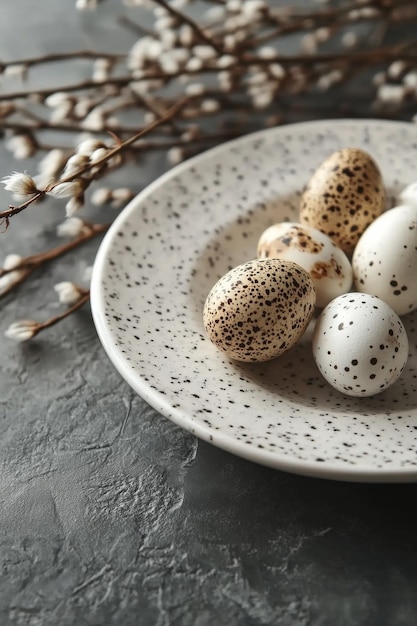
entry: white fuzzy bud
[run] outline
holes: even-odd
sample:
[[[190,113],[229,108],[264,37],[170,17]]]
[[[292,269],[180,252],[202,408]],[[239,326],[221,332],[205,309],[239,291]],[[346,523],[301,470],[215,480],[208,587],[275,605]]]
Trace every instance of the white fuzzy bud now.
[[[22,64],[18,63],[20,64],[15,64],[7,66],[4,71],[4,75],[11,78],[17,78],[23,80],[27,77],[28,66],[26,64]]]
[[[187,85],[185,89],[185,94],[189,96],[198,96],[204,93],[205,91],[205,86],[201,83],[192,83],[188,85]]]
[[[65,221],[57,226],[57,233],[58,237],[64,237],[75,238],[82,234],[85,227],[84,221],[80,218],[74,216],[68,217]]]
[[[345,48],[352,48],[357,45],[358,41],[358,37],[356,33],[352,31],[346,31],[342,36],[342,43]]]
[[[179,163],[183,160],[184,156],[184,152],[181,148],[177,147],[174,147],[169,150],[168,149],[167,155],[168,161],[170,164],[175,165]]]
[[[45,155],[45,157],[38,163],[39,174],[34,177],[38,189],[43,189],[54,182],[61,171],[65,161],[65,157],[63,151],[59,149],[54,149]]]
[[[149,125],[156,121],[157,117],[156,114],[150,111],[146,111],[144,115],[144,120],[145,124]]]
[[[226,54],[221,56],[216,60],[216,66],[219,68],[223,69],[228,68],[232,66],[236,63],[236,56]]]
[[[39,325],[36,321],[30,320],[21,320],[11,324],[5,332],[5,337],[18,341],[24,341],[28,340],[32,338],[36,335]]]
[[[84,185],[80,179],[75,179],[75,181],[58,183],[54,188],[47,192],[49,196],[50,195],[57,198],[76,197],[82,193],[84,189]]]
[[[176,48],[172,49],[174,50],[170,50],[169,54],[174,58],[175,58],[178,63],[182,64],[186,62],[190,57],[190,50],[182,47],[181,47]]]
[[[93,205],[97,206],[101,206],[110,202],[112,195],[111,189],[104,187],[102,187],[95,190],[91,195],[90,201]]]
[[[57,283],[54,287],[55,292],[58,294],[58,298],[60,303],[69,305],[73,304],[79,300],[81,293],[78,287],[71,282],[67,281]]]
[[[224,70],[217,73],[217,79],[219,83],[219,85],[222,91],[230,91],[232,87],[232,76],[231,72]]]
[[[386,83],[386,73],[383,71],[381,71],[376,73],[375,74],[372,81],[374,86],[378,87]]]
[[[60,107],[63,105],[68,103],[71,99],[67,93],[63,92],[55,92],[45,98],[45,105],[50,108]]]
[[[163,54],[159,59],[160,66],[164,73],[170,75],[174,75],[178,73],[180,68],[179,64],[175,58],[169,54]]]
[[[392,62],[388,68],[387,73],[388,76],[392,79],[396,80],[400,78],[400,77],[404,72],[407,68],[407,64],[405,61],[401,60],[397,60],[397,61]]]
[[[235,12],[238,13],[243,9],[242,4],[247,4],[242,2],[241,0],[228,0],[226,4],[227,10],[231,12]]]
[[[252,18],[254,18],[262,11],[266,8],[266,3],[262,0],[247,0],[242,3],[242,9],[243,13]],[[228,5],[229,7],[229,2]]]
[[[95,60],[93,66],[92,79],[96,82],[103,82],[108,79],[112,64],[110,60],[105,58],[99,58]]]
[[[90,283],[91,281],[93,270],[93,266],[86,266],[83,273],[83,281],[87,283]]]
[[[160,41],[155,39],[151,39],[148,44],[145,51],[146,55],[146,59],[147,58],[151,60],[158,60],[163,51],[163,47],[161,42]]]
[[[7,273],[0,277],[0,296],[1,296],[20,280],[21,276],[25,273],[22,271],[11,271]]]
[[[273,59],[277,56],[277,52],[275,48],[271,46],[263,46],[258,50],[258,54],[259,58],[264,59]]]
[[[18,172],[14,172],[9,175],[2,178],[0,182],[4,185],[5,190],[19,195],[24,196],[35,194],[38,191],[35,182],[32,177],[25,173]]]
[[[185,69],[191,72],[197,72],[201,70],[203,66],[203,62],[200,58],[196,57],[192,57],[186,62]]]
[[[158,19],[169,15],[168,10],[164,7],[160,5],[156,5],[153,9],[153,13],[154,17]]]
[[[169,15],[165,15],[155,20],[154,25],[155,31],[160,32],[162,32],[166,30],[174,28],[176,25],[176,20],[173,16]]]
[[[25,159],[30,157],[34,155],[37,149],[36,143],[30,135],[26,134],[16,134],[9,138],[6,144],[6,148],[11,151],[16,159]]]
[[[217,112],[220,108],[220,107],[219,103],[215,100],[211,99],[205,99],[201,104],[201,108],[202,112],[207,113],[213,113]]]
[[[379,87],[377,91],[377,97],[379,101],[384,103],[391,104],[398,104],[402,102],[406,94],[405,90],[403,85],[389,84],[384,84]]]
[[[89,159],[92,164],[96,163],[102,159],[108,154],[108,150],[102,147],[99,148],[98,148],[91,154],[90,159]]]
[[[14,253],[11,253],[6,256],[3,263],[3,269],[8,271],[11,270],[18,268],[23,258],[19,255]]]
[[[196,125],[190,125],[181,135],[180,139],[184,142],[190,142],[196,139],[199,135],[199,127]]]
[[[320,89],[324,91],[330,88],[334,85],[341,81],[343,77],[343,73],[339,70],[333,70],[323,75],[318,79],[317,84],[318,89]]]
[[[317,50],[317,40],[314,33],[308,33],[302,37],[302,49],[304,53],[309,54],[314,54]]]
[[[179,34],[180,41],[182,45],[186,47],[190,47],[192,44],[194,40],[194,33],[192,27],[187,24],[185,24],[181,26]]]
[[[89,112],[85,119],[81,121],[81,126],[86,129],[93,131],[99,131],[103,130],[105,123],[105,117],[104,113],[100,108],[96,107],[96,108]]]
[[[316,39],[319,43],[323,43],[327,41],[328,41],[329,38],[331,33],[330,29],[327,27],[319,27],[315,32]]]
[[[87,138],[78,145],[76,152],[79,155],[84,155],[90,157],[93,152],[99,148],[106,147],[103,142],[93,138]]]
[[[42,176],[52,176],[56,175],[58,171],[62,168],[65,157],[63,150],[56,148],[46,153],[46,155],[39,161],[38,168],[39,171]]]
[[[200,59],[204,61],[216,58],[217,54],[215,49],[211,46],[207,45],[195,45],[192,49],[193,55]]]
[[[417,89],[417,70],[410,70],[403,78],[403,84],[407,87],[408,87],[412,89]]]
[[[74,105],[73,110],[73,115],[78,119],[82,119],[86,117],[91,109],[93,105],[92,100],[88,98],[84,97],[78,100]]]
[[[87,10],[94,10],[97,6],[98,0],[76,0],[76,4],[75,5],[76,9],[80,11]]]
[[[79,196],[75,196],[71,198],[70,199],[66,204],[65,208],[67,217],[71,217],[77,212],[84,206],[84,196],[85,195],[81,194]]]
[[[272,76],[277,79],[280,80],[284,77],[286,73],[285,69],[281,64],[277,63],[274,63],[269,66],[269,71]]]
[[[228,52],[234,52],[236,48],[238,42],[237,38],[234,33],[233,34],[229,34],[224,36],[223,41],[224,50]]]
[[[177,36],[176,32],[170,29],[167,29],[167,30],[160,32],[160,39],[162,43],[163,43],[165,48],[170,49],[174,48],[174,47],[177,42]]]
[[[114,208],[118,208],[122,206],[132,199],[134,196],[133,192],[129,188],[120,187],[122,188],[117,188],[112,191],[111,198],[111,203]]]
[[[272,103],[273,99],[273,92],[268,90],[264,90],[266,91],[261,91],[253,95],[253,103],[256,109],[260,109],[261,110],[268,107]]]
[[[64,176],[68,176],[72,175],[89,162],[89,157],[85,155],[81,154],[75,154],[70,157],[67,161],[64,168]]]

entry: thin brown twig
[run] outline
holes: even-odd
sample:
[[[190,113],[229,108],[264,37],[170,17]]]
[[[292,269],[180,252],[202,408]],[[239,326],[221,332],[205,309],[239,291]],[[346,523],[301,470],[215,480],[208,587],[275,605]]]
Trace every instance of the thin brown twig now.
[[[222,54],[223,52],[222,48],[211,36],[207,35],[204,31],[194,20],[184,13],[175,8],[170,4],[164,0],[154,0],[156,4],[161,6],[170,14],[175,18],[179,20],[181,23],[186,24],[192,29],[198,39],[204,43],[214,48],[218,54]]]
[[[229,72],[238,68],[256,65],[266,66],[278,63],[286,67],[298,64],[308,67],[327,65],[334,63],[353,64],[363,64],[376,65],[393,60],[400,60],[417,62],[417,52],[410,49],[417,44],[417,39],[405,44],[390,46],[384,48],[353,51],[344,54],[336,53],[317,53],[313,55],[308,54],[282,55],[278,54],[274,57],[262,58],[253,53],[246,52],[237,58],[234,64],[228,67]],[[59,92],[72,92],[111,86],[124,87],[133,82],[139,82],[151,80],[159,80],[170,81],[183,75],[201,75],[207,73],[220,72],[219,67],[214,63],[208,64],[197,70],[182,69],[175,73],[170,74],[160,71],[151,71],[145,74],[140,78],[134,78],[130,75],[113,77],[100,81],[88,80],[59,87]],[[56,92],[56,87],[35,91],[29,91],[11,92],[0,95],[0,101],[16,100],[26,98],[35,93],[43,99]]]
[[[60,257],[76,248],[95,237],[106,232],[110,226],[110,223],[102,224],[92,224],[84,220],[86,230],[80,235],[69,242],[46,251],[31,255],[21,260],[18,266],[10,269],[0,268],[0,278],[8,274],[15,272],[17,273],[16,279],[12,282],[0,292],[0,299],[10,292],[23,282],[37,269],[46,263]]]
[[[70,175],[50,184],[44,189],[39,191],[24,202],[18,206],[10,205],[9,209],[0,213],[0,220],[5,220],[7,226],[7,221],[13,216],[19,213],[25,209],[31,204],[42,198],[62,183],[70,182],[86,173],[94,167],[95,171],[105,164],[114,157],[159,126],[173,117],[184,105],[190,99],[186,97],[177,102],[166,111],[161,117],[139,131],[135,134],[124,141],[119,143],[111,149],[100,159],[94,162],[94,164],[89,163],[85,166],[81,167]]]
[[[60,245],[49,250],[25,257],[20,263],[19,266],[9,270],[0,267],[0,277],[14,271],[22,269],[36,268],[49,261],[57,258],[63,255],[89,240],[107,231],[111,224],[112,223],[96,224],[91,224],[85,221],[84,220],[86,228],[79,236],[68,242]]]
[[[82,59],[82,58],[95,60],[99,58],[104,58],[109,60],[118,61],[123,60],[126,55],[120,54],[101,52],[90,50],[78,50],[62,53],[50,53],[33,57],[10,60],[1,64],[3,67],[18,66],[24,66],[28,67],[37,65],[53,63],[54,62],[70,61],[76,59]]]
[[[80,298],[72,305],[60,314],[49,319],[44,322],[41,322],[35,327],[33,337],[37,335],[41,331],[51,327],[64,319],[72,314],[83,306],[89,301],[90,297],[90,290],[82,289],[78,287],[81,294]]]

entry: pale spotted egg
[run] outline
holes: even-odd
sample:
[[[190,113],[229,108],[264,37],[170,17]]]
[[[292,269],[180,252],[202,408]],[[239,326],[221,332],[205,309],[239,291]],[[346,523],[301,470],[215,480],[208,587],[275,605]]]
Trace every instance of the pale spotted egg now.
[[[378,296],[392,307],[399,316],[417,309],[417,206],[407,205],[400,205],[387,211],[377,218],[365,231],[359,240],[355,248],[352,259],[355,286],[357,290]]]
[[[239,361],[260,362],[275,358],[293,346],[304,333],[314,313],[316,301],[315,289],[310,275],[300,266],[290,261],[278,259],[255,259],[237,266],[220,278],[210,291],[205,302],[203,316],[204,327],[208,337],[218,349],[231,358]]]
[[[312,341],[313,357],[322,375],[332,387],[347,395],[361,397],[375,395],[390,387],[399,377],[405,367],[408,357],[408,340],[405,328],[400,318],[389,305],[376,296],[355,292],[340,296],[327,305],[318,318],[314,329]]]
[[[352,269],[350,261],[344,252],[325,234],[314,228],[293,222],[282,222],[268,227],[260,236],[257,247],[257,257],[262,258],[279,258],[292,261],[303,267],[311,276],[315,287],[317,299],[317,306],[321,308],[325,306],[334,298],[350,290],[352,283]]]

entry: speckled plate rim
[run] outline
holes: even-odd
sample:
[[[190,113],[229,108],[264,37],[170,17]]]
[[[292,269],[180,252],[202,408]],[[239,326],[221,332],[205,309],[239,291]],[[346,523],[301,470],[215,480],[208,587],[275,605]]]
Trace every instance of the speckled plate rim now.
[[[129,367],[115,341],[114,335],[106,319],[104,312],[105,296],[103,291],[104,267],[116,234],[120,229],[140,208],[143,202],[174,177],[183,174],[192,167],[199,165],[207,159],[227,153],[240,145],[249,144],[268,133],[288,133],[293,127],[299,131],[316,132],[321,128],[349,125],[380,125],[401,128],[414,126],[407,122],[370,119],[348,119],[310,121],[253,132],[210,149],[172,168],[150,184],[131,201],[115,220],[101,243],[94,262],[91,284],[91,307],[93,319],[99,339],[108,357],[116,369],[133,390],[146,402],[162,415],[185,430],[225,451],[259,464],[290,473],[311,477],[350,482],[375,483],[398,483],[417,482],[417,467],[378,468],[357,465],[353,466],[341,466],[327,461],[321,465],[311,461],[290,458],[278,452],[274,452],[264,449],[248,448],[232,436],[218,433],[214,441],[211,430],[188,414],[175,407],[160,393],[154,389],[136,372]]]

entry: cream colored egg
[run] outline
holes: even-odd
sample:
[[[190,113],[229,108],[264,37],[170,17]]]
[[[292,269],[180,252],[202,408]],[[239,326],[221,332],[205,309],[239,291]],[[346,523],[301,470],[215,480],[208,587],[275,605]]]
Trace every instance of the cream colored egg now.
[[[307,225],[318,229],[328,235],[343,250],[348,253],[352,252],[359,238],[369,224],[382,213],[386,206],[386,193],[380,169],[369,153],[357,148],[345,148],[330,155],[317,169],[310,180],[302,196],[300,208],[300,222]]]
[[[385,212],[379,217],[365,230],[356,247],[352,259],[355,286],[358,291],[376,295],[390,305],[399,316],[417,309],[417,206],[405,205],[400,205]]]
[[[350,261],[344,252],[326,235],[320,231],[309,226],[291,222],[283,222],[271,226],[262,233],[258,242],[257,253],[258,258],[279,258],[292,261],[303,267],[312,277],[316,293],[318,307],[324,307],[333,299],[350,290],[352,283],[352,269]]]
[[[219,350],[236,360],[250,362],[261,362],[275,358],[293,346],[304,333],[314,313],[316,300],[314,285],[310,275],[300,266],[290,261],[278,259],[255,259],[233,268],[217,281],[208,294],[204,307],[203,321],[206,334]]]

